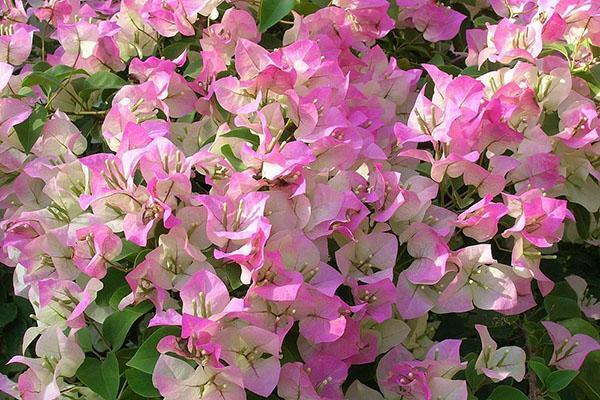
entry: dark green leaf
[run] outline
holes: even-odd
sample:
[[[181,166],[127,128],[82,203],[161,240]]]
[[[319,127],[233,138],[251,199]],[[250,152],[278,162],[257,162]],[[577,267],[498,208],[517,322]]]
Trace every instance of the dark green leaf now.
[[[396,1],[391,1],[388,10],[388,16],[394,20],[397,20],[399,15],[399,7]]]
[[[586,358],[575,381],[576,385],[586,394],[589,400],[600,400],[600,386],[597,384],[598,380],[598,372],[600,369],[600,350],[589,354]]]
[[[238,266],[231,264],[224,267],[228,282],[232,290],[234,290],[242,286],[242,283],[240,278],[241,276],[241,268]]]
[[[554,112],[545,114],[543,121],[542,128],[545,133],[549,136],[553,136],[559,133],[559,124],[560,120],[557,112]]]
[[[13,321],[17,316],[17,306],[13,303],[7,303],[5,304],[0,304],[0,329],[4,328],[7,325]]]
[[[595,85],[600,85],[600,65],[597,64],[592,67],[591,67],[589,71],[594,81],[593,83],[597,84]]]
[[[143,397],[148,398],[159,397],[160,395],[157,389],[153,386],[152,381],[152,375],[142,372],[137,369],[130,368],[125,371],[125,376],[130,387],[134,392]]]
[[[62,81],[70,76],[79,75],[83,74],[89,76],[89,73],[83,69],[75,69],[72,67],[65,65],[57,65],[45,71],[45,73],[53,76],[57,79]]]
[[[561,323],[565,328],[569,330],[571,334],[584,334],[594,338],[598,340],[600,337],[596,328],[589,322],[581,318],[572,318],[567,320],[561,321]]]
[[[538,378],[543,382],[547,376],[551,373],[551,370],[544,364],[538,361],[533,360],[529,360],[528,365],[530,370],[534,371]]]
[[[550,295],[544,299],[544,307],[550,319],[554,321],[559,320],[576,317],[579,317],[581,314],[579,307],[576,301],[567,298]]]
[[[581,238],[581,239],[585,240],[589,237],[591,221],[591,216],[588,210],[580,204],[576,203],[569,202],[568,208],[571,210],[575,218],[577,232]]]
[[[103,284],[103,288],[97,293],[96,302],[97,304],[102,306],[109,305],[110,299],[117,289],[121,286],[124,281],[125,273],[110,267],[107,272],[107,274],[102,280]]]
[[[157,344],[163,337],[171,335],[177,335],[179,331],[179,328],[172,326],[166,326],[158,329],[144,341],[135,354],[127,364],[127,366],[134,368],[148,374],[151,374],[158,359],[159,355],[158,351],[156,349]]]
[[[50,64],[44,61],[40,61],[33,65],[32,70],[35,72],[42,72],[47,70],[51,68]]]
[[[88,327],[87,327],[77,331],[77,335],[79,340],[80,346],[83,351],[86,352],[92,351],[93,347],[92,345],[92,341],[90,331]]]
[[[30,152],[35,143],[41,135],[43,127],[48,117],[46,109],[41,105],[37,103],[28,119],[19,124],[14,126],[14,128],[21,143],[26,153]]]
[[[109,304],[114,310],[118,310],[118,305],[123,298],[130,293],[131,293],[131,288],[127,285],[123,285],[114,291],[109,300]]]
[[[528,400],[527,396],[522,392],[518,389],[511,386],[502,385],[495,387],[495,388],[488,398],[488,400]]]
[[[191,52],[188,55],[188,64],[183,73],[184,77],[196,78],[200,73],[203,66],[203,62],[202,58],[199,53]]]
[[[89,87],[99,89],[119,89],[127,84],[127,82],[116,74],[106,71],[101,71],[92,75],[86,79],[86,83]]]
[[[119,377],[119,367],[117,359],[114,353],[110,352],[103,361],[93,358],[86,358],[83,363],[79,368],[76,374],[81,382],[106,400],[115,400],[117,396],[120,382]]]
[[[466,75],[473,77],[478,77],[483,75],[487,72],[482,68],[482,69],[477,68],[477,66],[469,66],[462,70],[461,74]]]
[[[163,53],[166,58],[173,60],[179,57],[186,50],[193,44],[193,41],[187,40],[179,40],[167,46],[166,46]]]
[[[473,388],[479,387],[485,381],[486,377],[482,374],[478,374],[475,370],[475,365],[478,355],[474,353],[469,353],[466,358],[468,360],[468,364],[465,372],[465,376],[470,387]]]
[[[138,254],[143,248],[125,239],[122,239],[122,249],[120,255],[113,261],[120,261],[131,256],[135,254]]]
[[[106,89],[119,89],[127,84],[127,82],[116,74],[106,71],[100,71],[88,77],[85,81],[85,89],[81,90],[78,94],[85,100],[87,100],[93,92],[98,90],[102,91]]]
[[[487,22],[488,23],[494,25],[496,24],[496,20],[488,16],[483,15],[474,19],[473,22],[474,26],[479,28],[480,27],[485,27]]]
[[[568,386],[574,378],[578,375],[579,371],[563,370],[559,370],[553,372],[549,374],[545,380],[545,384],[548,391],[553,392],[558,392]]]
[[[258,19],[260,31],[265,32],[269,28],[274,25],[293,10],[295,5],[295,0],[262,0],[260,4],[259,15]]]
[[[60,87],[61,81],[54,76],[46,72],[32,72],[25,77],[22,82],[22,86],[25,87],[40,86],[46,95],[51,91],[55,90]]]
[[[308,15],[313,13],[319,10],[320,8],[318,5],[313,3],[309,1],[296,1],[296,3],[294,7],[294,11],[295,11],[302,15]]]
[[[119,349],[123,344],[128,332],[137,319],[141,317],[144,314],[126,308],[125,310],[114,313],[106,318],[103,324],[102,331],[105,338],[109,343],[114,351]]]

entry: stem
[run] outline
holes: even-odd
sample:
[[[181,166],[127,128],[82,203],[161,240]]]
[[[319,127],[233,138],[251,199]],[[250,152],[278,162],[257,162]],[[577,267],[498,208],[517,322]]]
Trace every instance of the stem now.
[[[537,400],[537,382],[535,373],[532,373],[532,371],[528,371],[528,389],[529,393],[528,396],[530,400]],[[531,344],[527,335],[527,333],[523,328],[523,333],[525,334],[526,342],[526,347],[527,359],[531,358],[533,354]]]

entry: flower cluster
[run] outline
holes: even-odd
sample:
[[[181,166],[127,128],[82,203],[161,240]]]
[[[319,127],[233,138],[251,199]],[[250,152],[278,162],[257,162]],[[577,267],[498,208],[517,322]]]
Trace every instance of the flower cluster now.
[[[600,5],[594,0],[495,0],[441,4],[432,0],[336,0],[332,1],[134,0],[113,1],[43,0],[26,7],[20,0],[0,4],[0,157],[1,261],[13,269],[14,294],[30,300],[32,322],[22,336],[22,353],[9,361],[23,366],[16,377],[0,375],[0,390],[18,399],[244,399],[247,395],[288,400],[435,399],[467,400],[512,381],[511,390],[549,396],[568,387],[589,353],[600,349],[596,320],[600,319],[600,304],[587,292],[588,281],[557,266],[564,242],[594,251],[600,243],[600,62]],[[496,329],[508,324],[521,338],[516,340]],[[590,387],[583,371],[574,384]],[[448,329],[459,320],[470,329]],[[575,307],[556,310],[562,301]],[[555,286],[556,273],[567,279]]]

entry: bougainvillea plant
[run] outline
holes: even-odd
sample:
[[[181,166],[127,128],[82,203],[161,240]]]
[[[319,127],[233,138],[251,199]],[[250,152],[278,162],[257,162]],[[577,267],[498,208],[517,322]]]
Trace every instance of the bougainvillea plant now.
[[[446,400],[600,399],[600,305],[592,294],[600,285],[600,1],[590,0],[6,0],[0,1],[0,259],[0,392],[22,400],[253,399],[318,400]]]

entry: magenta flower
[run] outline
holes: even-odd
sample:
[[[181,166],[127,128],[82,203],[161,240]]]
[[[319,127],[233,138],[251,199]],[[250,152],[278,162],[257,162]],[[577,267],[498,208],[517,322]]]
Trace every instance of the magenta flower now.
[[[555,199],[546,196],[538,189],[533,189],[518,196],[513,196],[505,195],[505,201],[509,204],[510,215],[514,215],[517,218],[513,227],[503,232],[503,237],[508,237],[511,235],[521,235],[532,244],[539,247],[549,247],[554,243],[558,242],[562,236],[563,226],[565,219],[575,220],[573,216],[567,208],[567,201]]]
[[[106,275],[107,268],[110,267],[112,261],[120,254],[122,246],[120,238],[113,233],[111,229],[104,225],[94,225],[87,228],[88,227],[77,230],[77,241],[73,246],[73,263],[83,272],[88,276],[100,279]]]
[[[473,238],[479,242],[485,242],[495,236],[498,230],[498,223],[501,218],[508,213],[508,209],[505,205],[491,202],[492,196],[486,195],[482,200],[476,203],[457,217],[457,226],[462,229],[463,233],[468,236]]]

